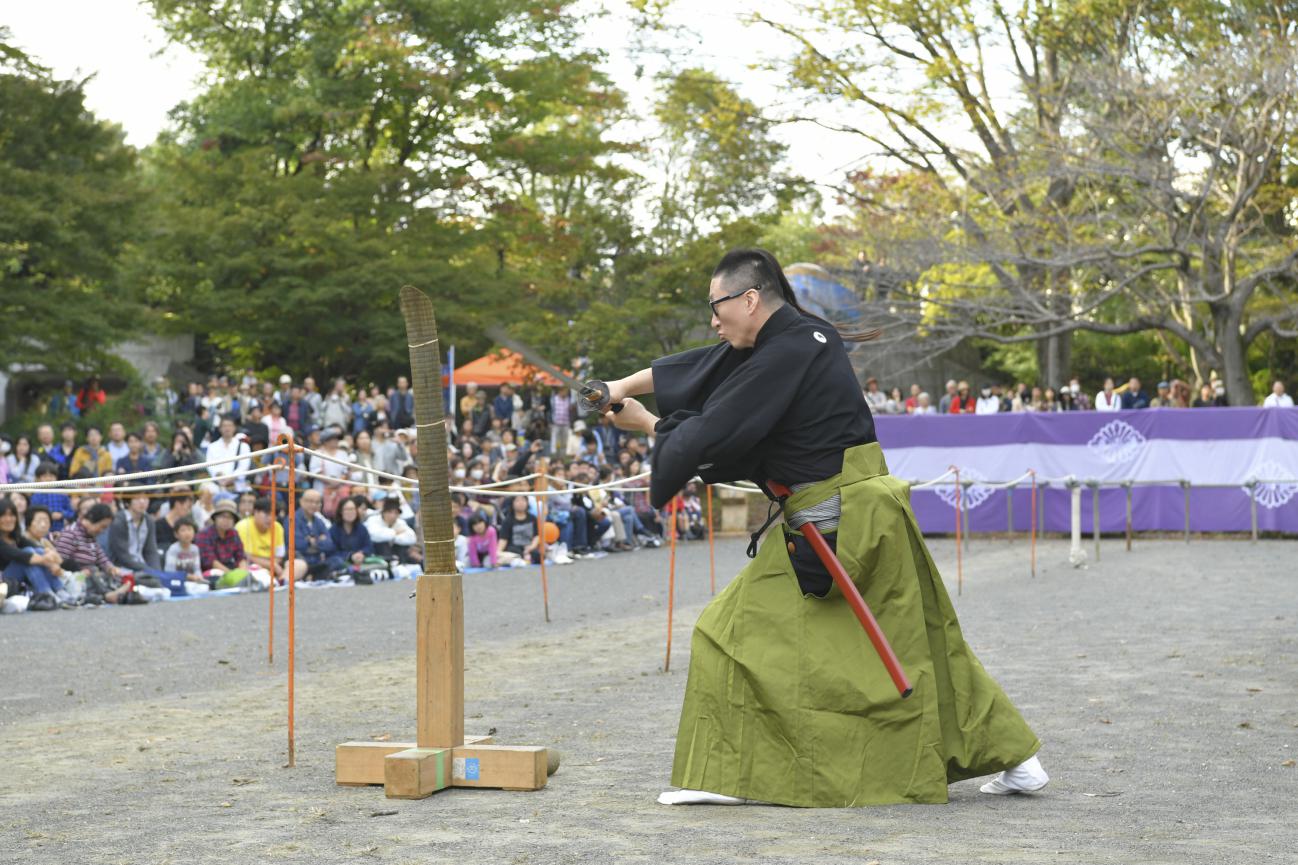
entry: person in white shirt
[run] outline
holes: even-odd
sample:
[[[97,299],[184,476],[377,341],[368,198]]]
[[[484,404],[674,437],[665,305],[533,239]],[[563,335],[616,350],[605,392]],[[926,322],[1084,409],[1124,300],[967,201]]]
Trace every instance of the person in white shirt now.
[[[1285,392],[1285,384],[1278,380],[1273,383],[1273,391],[1263,400],[1263,407],[1278,407],[1282,408],[1293,407],[1295,403],[1292,397]]]
[[[417,540],[417,535],[411,526],[401,518],[402,502],[394,497],[384,498],[381,509],[367,517],[364,524],[372,542],[377,546],[391,544],[391,552],[396,555],[404,562],[417,560],[419,551],[415,547]]]
[[[251,453],[247,443],[236,437],[236,424],[233,417],[225,416],[220,421],[221,437],[208,445],[206,456],[207,461],[215,461]],[[210,477],[218,480],[232,474],[249,470],[251,466],[251,460],[247,458],[208,467]],[[246,477],[240,477],[235,480],[235,489],[239,492],[250,488]]]
[[[921,392],[916,399],[916,404],[913,415],[927,415],[936,414],[936,409],[931,403],[931,398],[927,392]]]
[[[999,413],[1001,402],[1000,397],[994,394],[993,389],[991,385],[984,385],[976,402],[975,413],[979,415]]]
[[[1112,378],[1105,378],[1103,390],[1097,393],[1095,400],[1095,410],[1100,411],[1116,411],[1120,409],[1121,405],[1121,396],[1114,391],[1114,382]]]

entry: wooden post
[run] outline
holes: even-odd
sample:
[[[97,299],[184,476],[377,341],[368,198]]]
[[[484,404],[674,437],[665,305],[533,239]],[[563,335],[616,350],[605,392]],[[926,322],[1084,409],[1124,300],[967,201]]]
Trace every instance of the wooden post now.
[[[376,748],[372,742],[348,742],[337,746],[335,779],[338,784],[384,784],[386,795],[393,798],[422,798],[447,787],[474,786],[529,790],[541,789],[558,765],[558,752],[532,746],[481,748],[485,738],[464,736],[464,631],[462,578],[456,567],[451,518],[445,428],[436,326],[430,301],[423,293],[407,285],[401,292],[401,305],[406,322],[411,361],[419,452],[420,514],[424,530],[425,570],[416,581],[416,742]]]

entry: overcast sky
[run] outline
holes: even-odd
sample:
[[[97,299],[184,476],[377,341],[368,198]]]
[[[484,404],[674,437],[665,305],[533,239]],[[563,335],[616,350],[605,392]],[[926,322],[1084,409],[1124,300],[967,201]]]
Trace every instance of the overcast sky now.
[[[183,48],[169,44],[144,5],[135,0],[0,0],[0,25],[10,28],[15,43],[63,78],[94,76],[86,88],[88,107],[99,116],[122,124],[130,144],[146,147],[167,124],[167,111],[193,94],[202,69],[198,58]],[[775,76],[747,68],[754,59],[783,52],[787,45],[771,31],[742,25],[738,17],[753,5],[732,0],[709,0],[708,4],[678,3],[669,20],[689,27],[695,35],[677,34],[663,39],[685,62],[706,67],[737,84],[743,94],[765,108],[787,106],[790,95]],[[646,114],[653,97],[652,76],[667,64],[654,54],[637,53],[624,3],[613,0],[587,0],[588,8],[601,8],[609,13],[595,22],[587,39],[608,53],[607,70],[641,112]],[[781,127],[778,135],[790,145],[789,160],[793,171],[817,181],[833,181],[862,158],[866,145],[851,136],[833,134],[812,125]],[[778,15],[785,7],[777,0],[764,4],[764,11]]]

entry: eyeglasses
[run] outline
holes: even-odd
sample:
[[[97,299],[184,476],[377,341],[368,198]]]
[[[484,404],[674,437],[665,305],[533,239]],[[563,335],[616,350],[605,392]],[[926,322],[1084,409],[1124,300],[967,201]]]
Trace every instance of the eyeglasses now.
[[[751,291],[760,291],[760,286],[754,286],[729,295],[714,299],[709,299],[708,303],[711,308],[713,315],[717,315],[717,305],[727,300],[739,297]]]

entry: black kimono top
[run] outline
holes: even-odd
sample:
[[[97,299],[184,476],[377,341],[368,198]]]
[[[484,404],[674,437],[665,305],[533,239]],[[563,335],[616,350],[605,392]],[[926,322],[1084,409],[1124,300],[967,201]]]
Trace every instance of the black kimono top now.
[[[663,507],[696,473],[708,484],[747,478],[765,489],[766,480],[792,485],[823,480],[840,472],[845,449],[877,441],[873,420],[841,339],[832,325],[786,304],[774,312],[758,333],[753,349],[736,349],[724,342],[662,358],[652,363],[655,396],[662,417],[655,427],[656,443],[652,456],[651,499],[654,507]]]

